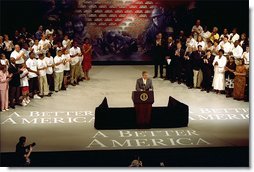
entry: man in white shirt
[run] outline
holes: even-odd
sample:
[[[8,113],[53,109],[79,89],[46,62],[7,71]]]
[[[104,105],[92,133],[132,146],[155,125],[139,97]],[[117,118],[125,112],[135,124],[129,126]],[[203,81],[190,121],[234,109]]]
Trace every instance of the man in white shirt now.
[[[211,34],[212,33],[208,30],[207,26],[204,26],[203,34],[202,32],[201,35],[203,37],[204,41],[206,41],[210,38]]]
[[[188,39],[187,37],[186,43],[186,47],[192,47],[195,51],[196,49],[197,41],[194,39],[192,35],[190,35]]]
[[[15,50],[11,53],[10,57],[14,58],[17,66],[18,66],[20,69],[22,65],[25,61],[24,58],[25,60],[25,55],[23,51],[20,50],[20,46],[19,45],[15,45]]]
[[[237,34],[237,28],[233,28],[232,33],[230,35],[230,41],[233,43],[237,40],[241,39],[240,38],[239,34]]]
[[[224,28],[223,33],[220,37],[219,41],[223,41],[225,35],[226,36],[229,38],[230,38],[230,34],[229,36],[227,28]]]
[[[65,64],[64,65],[64,77],[62,86],[62,90],[66,90],[66,89],[68,85],[68,78],[70,75],[70,66],[71,58],[69,52],[69,50],[65,48],[62,50],[63,55],[62,53],[62,59],[63,59]]]
[[[239,41],[238,40],[234,42],[234,48],[232,50],[233,55],[235,58],[236,59],[240,59],[242,57],[243,51],[242,47],[239,45]]]
[[[54,31],[54,29],[48,30],[50,29],[46,29],[46,34],[47,36],[52,35],[53,35]]]
[[[219,45],[221,48],[222,49],[224,50],[224,55],[228,55],[229,52],[232,52],[232,45],[229,43],[228,38],[227,36],[224,36],[224,38],[222,42],[221,41]]]
[[[201,23],[199,19],[195,22],[197,23],[192,27],[192,32],[194,36],[194,39],[197,40],[197,37],[203,33],[203,29],[201,25],[199,24]]]
[[[74,41],[73,46],[70,50],[71,64],[71,85],[76,86],[74,85],[78,84],[78,78],[80,74],[80,66],[79,68],[80,62],[79,64],[80,60],[80,56],[82,56],[81,50],[80,49],[77,45],[77,43],[78,42]]]
[[[38,39],[35,39],[34,45],[32,47],[33,52],[36,54],[36,58],[38,59],[38,55],[37,55],[39,52],[39,43]]]
[[[21,51],[24,52],[24,56],[22,57],[24,57],[24,61],[26,61],[29,57],[30,49],[27,43],[23,43]]]
[[[48,36],[53,35],[54,31],[54,30],[51,24],[50,24],[48,28],[47,27],[45,34],[46,32],[46,36]]]
[[[50,93],[51,95],[54,90],[54,77],[53,73],[54,61],[53,57],[52,57],[50,52],[47,52],[46,55],[45,59],[44,59],[47,65],[47,67],[46,74],[49,87],[49,88]]]
[[[62,44],[63,48],[70,49],[72,41],[72,40],[69,39],[67,34],[66,36],[65,34],[64,39],[62,42]]]
[[[49,89],[46,75],[47,65],[45,59],[44,61],[44,56],[42,52],[40,52],[38,53],[39,59],[37,61],[37,66],[39,73],[39,86],[40,96],[52,96],[49,93]]]
[[[58,50],[57,53],[57,54],[54,58],[54,62],[55,66],[54,71],[55,72],[54,81],[55,92],[61,91],[60,90],[62,86],[63,79],[64,63],[64,62],[62,58],[62,50]]]
[[[29,72],[28,76],[29,78],[29,91],[31,95],[32,98],[35,98],[40,99],[41,97],[37,95],[39,89],[37,88],[39,88],[38,84],[39,80],[38,82],[38,77],[39,73],[37,69],[37,60],[35,58],[35,54],[34,52],[30,52],[28,60],[26,62],[27,69]]]
[[[47,40],[45,35],[43,33],[41,40],[40,40],[38,45],[39,49],[39,51],[40,51],[45,55],[47,54],[45,53],[49,50],[50,44],[48,40]]]

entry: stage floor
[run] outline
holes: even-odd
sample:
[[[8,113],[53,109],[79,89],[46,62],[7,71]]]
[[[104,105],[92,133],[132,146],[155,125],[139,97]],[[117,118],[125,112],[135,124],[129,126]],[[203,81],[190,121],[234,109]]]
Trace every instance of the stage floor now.
[[[76,87],[71,86],[65,91],[54,93],[52,97],[44,98],[40,100],[34,100],[26,107],[18,107],[14,110],[6,112],[1,112],[1,152],[14,152],[19,137],[24,135],[28,138],[28,142],[36,142],[37,144],[33,151],[63,151],[88,150],[139,149],[174,148],[196,147],[248,146],[249,142],[249,103],[247,102],[233,100],[232,98],[226,98],[225,95],[218,95],[211,93],[202,92],[198,89],[188,89],[184,84],[171,83],[158,78],[153,80],[155,91],[155,102],[152,106],[166,106],[168,102],[168,97],[171,96],[180,101],[188,105],[190,110],[190,119],[189,126],[184,128],[164,129],[126,130],[97,130],[93,127],[95,107],[101,103],[104,97],[107,97],[109,106],[112,107],[132,107],[131,93],[135,88],[135,82],[143,70],[148,70],[152,78],[153,72],[153,66],[94,66],[91,71],[91,80],[82,82]]]

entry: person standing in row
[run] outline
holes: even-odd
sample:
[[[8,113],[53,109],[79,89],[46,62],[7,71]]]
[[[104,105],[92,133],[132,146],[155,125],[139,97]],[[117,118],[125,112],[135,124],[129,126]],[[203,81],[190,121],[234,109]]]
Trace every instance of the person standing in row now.
[[[28,76],[29,72],[26,67],[26,64],[24,63],[21,71],[23,72],[20,75],[21,90],[23,98],[21,99],[23,99],[21,104],[23,105],[21,106],[26,106],[29,102],[30,104],[29,93],[29,87]]]
[[[8,35],[4,35],[4,39],[5,49],[5,53],[8,60],[9,60],[11,53],[14,47],[13,43],[10,39],[9,41],[9,36]]]
[[[60,90],[62,86],[63,79],[64,63],[64,62],[62,58],[62,50],[58,50],[57,52],[57,56],[54,57],[54,62],[55,66],[54,70],[55,74],[54,79],[55,92],[61,91]]]
[[[193,72],[193,80],[194,88],[200,88],[203,78],[202,69],[201,71],[202,57],[204,56],[204,52],[202,51],[202,47],[200,44],[198,47],[198,50],[193,52],[192,55]]]
[[[8,71],[11,76],[11,78],[9,84],[9,95],[10,107],[14,109],[16,104],[20,104],[20,99],[19,101],[20,93],[20,75],[21,71],[20,70],[17,66],[15,62],[16,62],[15,58],[13,57],[11,57],[10,60],[10,65],[8,69]]]
[[[203,74],[203,78],[202,87],[201,91],[206,91],[208,94],[212,88],[212,82],[211,82],[213,74],[213,65],[214,57],[211,52],[211,50],[207,50],[207,52],[205,56],[204,56],[202,60],[201,69]]]
[[[9,66],[9,61],[6,57],[6,55],[2,53],[1,55],[0,53],[0,64],[6,66],[7,70]]]
[[[38,68],[39,74],[39,87],[40,95],[41,97],[46,96],[52,96],[49,93],[49,89],[46,75],[47,65],[46,61],[44,59],[44,54],[41,52],[38,54],[39,58],[37,61]]]
[[[232,56],[230,56],[226,66],[225,69],[225,73],[226,85],[225,87],[226,97],[232,97],[232,95],[234,87],[234,77],[235,77],[234,73],[236,69],[235,58]]]
[[[70,75],[70,66],[71,58],[69,52],[69,50],[65,48],[64,47],[62,51],[63,55],[62,53],[62,58],[64,62],[64,76],[62,86],[62,90],[66,90],[68,86],[68,78]]]
[[[10,76],[6,66],[0,64],[0,97],[1,107],[1,111],[8,111],[9,109],[8,110],[9,100],[9,96],[8,92],[9,88],[9,84]]]
[[[234,81],[234,88],[233,95],[234,99],[239,100],[243,100],[245,95],[246,79],[247,72],[246,68],[244,64],[244,60],[243,59],[239,59],[238,63],[236,67],[236,71],[234,73],[235,76]]]
[[[70,50],[71,64],[71,85],[75,86],[76,85],[78,84],[79,70],[79,56],[83,55],[81,53],[80,47],[79,49],[78,45],[76,41],[73,42],[73,46]]]
[[[194,34],[194,39],[197,40],[197,37],[203,33],[203,29],[201,25],[200,26],[201,22],[198,18],[198,20],[196,20],[196,24],[192,27],[192,31],[191,29],[193,36]]]
[[[54,76],[53,72],[54,62],[54,58],[52,57],[50,52],[47,52],[46,54],[45,61],[47,65],[46,76],[47,76],[47,80],[49,87],[50,94],[53,94],[54,88]]]
[[[220,49],[219,51],[219,55],[216,56],[213,62],[214,70],[213,87],[216,92],[216,94],[220,93],[225,90],[225,67],[227,62],[227,58],[222,54],[224,54],[224,50]]]
[[[162,35],[163,34],[159,33],[156,35],[156,39],[152,48],[152,53],[154,64],[154,77],[152,78],[157,78],[158,76],[158,65],[160,69],[160,78],[163,78],[163,66],[165,59],[164,48],[163,44]]]
[[[43,53],[45,56],[46,54],[46,53],[49,49],[50,45],[49,41],[46,39],[46,35],[44,34],[43,33],[40,42],[39,40],[38,47],[39,51]]]
[[[188,46],[184,55],[184,63],[185,73],[186,87],[187,85],[188,89],[192,89],[193,87],[193,67],[192,60],[191,56],[192,58],[193,48],[190,46]]]
[[[22,67],[22,65],[25,61],[25,54],[24,52],[20,50],[20,46],[19,45],[15,45],[15,50],[11,53],[10,57],[12,58],[12,56],[15,60],[15,64],[17,64],[17,67],[20,68]]]
[[[92,45],[90,43],[88,37],[87,39],[86,37],[85,42],[83,46],[83,60],[82,64],[84,73],[85,80],[90,80],[89,74],[89,70],[90,70],[92,66],[91,62],[92,64]]]
[[[175,49],[173,58],[171,62],[172,64],[173,69],[171,70],[173,71],[172,74],[172,79],[171,83],[172,82],[178,81],[178,84],[181,84],[182,80],[182,72],[184,57],[185,52],[180,41],[176,43],[176,49]]]
[[[167,62],[166,65],[166,78],[164,79],[168,80],[172,80],[172,70],[173,66],[171,64],[172,58],[173,60],[175,46],[174,41],[172,36],[169,36],[168,38],[168,42],[167,42],[165,54],[166,56],[165,58]]]
[[[37,68],[38,64],[37,66],[36,54],[34,52],[30,52],[29,54],[29,58],[26,62],[27,69],[29,72],[28,76],[29,78],[29,90],[30,96],[31,98],[42,99],[40,98],[42,97],[38,96],[39,88],[39,82],[38,77],[39,73]]]

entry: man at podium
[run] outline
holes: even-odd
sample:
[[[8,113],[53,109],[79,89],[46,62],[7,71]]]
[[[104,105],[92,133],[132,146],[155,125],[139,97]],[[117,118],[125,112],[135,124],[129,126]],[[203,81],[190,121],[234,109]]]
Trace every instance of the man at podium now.
[[[152,80],[150,79],[147,71],[143,71],[142,73],[142,77],[138,79],[137,78],[136,85],[136,91],[152,91],[153,89],[153,87]]]

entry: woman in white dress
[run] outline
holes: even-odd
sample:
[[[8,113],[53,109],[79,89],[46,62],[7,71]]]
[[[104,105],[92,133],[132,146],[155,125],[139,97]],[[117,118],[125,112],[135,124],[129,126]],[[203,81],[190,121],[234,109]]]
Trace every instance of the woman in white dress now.
[[[220,93],[221,93],[221,91],[225,90],[225,68],[227,61],[227,59],[224,55],[223,57],[224,52],[225,51],[221,49],[220,48],[219,53],[215,58],[213,62],[214,70],[213,87],[217,94]]]

